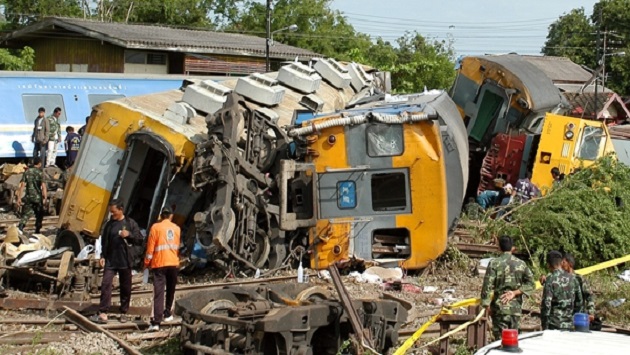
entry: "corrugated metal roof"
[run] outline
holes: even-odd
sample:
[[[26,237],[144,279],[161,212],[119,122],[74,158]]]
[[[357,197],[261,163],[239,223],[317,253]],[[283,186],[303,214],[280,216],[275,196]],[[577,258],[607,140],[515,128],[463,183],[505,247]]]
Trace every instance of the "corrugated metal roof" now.
[[[176,28],[156,25],[131,24],[95,21],[72,18],[62,18],[52,17],[6,35],[1,40],[19,39],[36,35],[38,31],[43,31],[57,26],[64,29],[130,49],[145,49],[178,52],[201,53],[217,53],[258,57],[265,56],[266,50],[266,39],[259,37],[240,34]],[[309,58],[319,55],[309,50],[282,44],[276,41],[270,48],[270,56],[274,58],[293,59],[297,56]]]
[[[508,54],[510,55],[491,55],[478,57],[482,60],[498,64],[518,77],[526,88],[528,88],[530,94],[533,102],[532,110],[537,111],[548,110],[558,105],[562,100],[560,93],[546,73],[533,64],[526,60],[524,56]]]
[[[593,83],[583,88],[583,84],[569,84],[555,83],[556,87],[558,87],[561,91],[566,92],[570,92],[577,93],[581,92],[590,93],[595,93],[595,87]],[[613,91],[607,88],[602,88],[600,84],[597,91],[599,92],[612,93]]]
[[[534,65],[541,70],[555,83],[583,83],[589,80],[591,76],[591,74],[579,65],[564,57],[546,56],[522,56],[524,60]]]
[[[612,333],[595,331],[587,333],[583,332],[574,332],[551,330],[531,333],[519,336],[519,347],[523,350],[522,355],[534,354],[575,355],[580,354],[599,355],[630,354],[630,336]],[[496,355],[509,353],[499,350],[501,343],[497,341],[486,346],[477,351],[474,355],[480,355],[491,354]]]

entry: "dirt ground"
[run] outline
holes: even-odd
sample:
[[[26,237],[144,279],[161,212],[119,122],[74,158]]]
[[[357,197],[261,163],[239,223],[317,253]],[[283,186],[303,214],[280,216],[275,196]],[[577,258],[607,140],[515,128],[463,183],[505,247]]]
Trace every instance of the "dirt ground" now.
[[[380,299],[384,292],[411,304],[407,321],[402,327],[405,334],[400,337],[402,341],[432,316],[440,311],[441,305],[479,296],[483,279],[476,274],[477,260],[464,258],[455,262],[441,261],[426,269],[423,273],[415,275],[405,275],[402,281],[402,290],[397,291],[387,287],[387,283],[378,284],[359,282],[353,277],[346,275],[342,276],[345,285],[351,297],[357,299]],[[123,354],[122,349],[111,339],[101,334],[80,332],[74,325],[60,321],[64,316],[54,312],[2,310],[0,314],[0,354]],[[180,327],[165,325],[157,339],[137,340],[147,333],[141,326],[137,331],[113,332],[144,353],[168,353],[168,343],[179,336]],[[231,281],[224,278],[222,273],[215,272],[212,276],[182,277],[180,285]],[[307,269],[310,284],[317,285],[335,292],[331,281],[317,276],[315,271]],[[24,333],[32,335],[32,340],[26,345],[12,346],[2,341],[3,338],[22,337]],[[132,306],[151,306],[151,295],[139,295],[132,296]],[[46,299],[46,295],[28,294],[17,291],[8,290],[8,297]],[[47,338],[46,333],[55,335],[61,332],[68,333],[60,342],[44,342]],[[296,270],[283,270],[269,276],[281,276],[296,275]],[[147,319],[137,317],[134,321],[141,325],[146,324]],[[425,349],[416,349],[413,353],[421,354],[430,352]],[[434,338],[438,334],[429,334],[421,342]],[[113,314],[110,323],[117,324],[117,318]],[[32,320],[51,323],[28,324]],[[20,323],[8,322],[15,319],[22,319]],[[249,279],[240,277],[236,282]],[[159,348],[162,344],[167,344],[166,348]],[[297,282],[292,279],[285,282]],[[143,288],[150,289],[150,284]]]

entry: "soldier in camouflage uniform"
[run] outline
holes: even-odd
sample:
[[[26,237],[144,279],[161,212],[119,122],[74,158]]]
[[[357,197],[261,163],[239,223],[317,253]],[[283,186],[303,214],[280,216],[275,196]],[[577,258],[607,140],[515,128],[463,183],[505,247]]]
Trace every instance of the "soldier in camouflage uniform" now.
[[[487,313],[492,318],[492,333],[495,339],[500,339],[502,329],[518,329],[522,312],[523,295],[529,296],[535,288],[533,274],[525,263],[512,255],[513,243],[512,238],[508,236],[501,236],[498,241],[503,254],[491,260],[487,268],[481,292],[481,306],[485,308]]]
[[[567,273],[561,267],[563,258],[561,253],[557,251],[550,251],[547,256],[547,263],[551,273],[546,277],[541,304],[541,321],[543,330],[550,329],[569,330],[573,330],[573,315],[579,312],[582,302],[582,297],[578,283],[574,275]]]
[[[40,158],[34,158],[32,167],[25,171],[19,186],[17,193],[17,204],[22,207],[21,218],[18,227],[22,232],[28,220],[33,216],[36,216],[35,232],[39,233],[42,226],[43,214],[43,204],[47,197],[47,191],[42,169],[41,170],[42,162]],[[24,192],[24,198],[21,197]]]
[[[54,110],[52,115],[47,118],[49,125],[49,133],[47,149],[47,154],[46,167],[55,165],[57,154],[58,145],[61,141],[61,131],[59,119],[62,111],[60,107],[56,107]]]
[[[562,267],[564,271],[575,276],[577,282],[579,287],[580,292],[582,296],[582,303],[579,312],[582,313],[587,313],[591,322],[595,319],[595,308],[594,297],[586,281],[582,275],[577,274],[574,272],[575,260],[573,256],[569,253],[565,253],[562,263]]]

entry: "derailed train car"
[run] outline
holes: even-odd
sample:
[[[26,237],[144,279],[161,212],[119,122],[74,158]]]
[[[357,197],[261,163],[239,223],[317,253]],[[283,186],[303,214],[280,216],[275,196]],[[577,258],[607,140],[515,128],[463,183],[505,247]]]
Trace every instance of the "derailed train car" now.
[[[470,181],[466,195],[474,196],[481,191],[494,188],[497,178],[513,184],[520,178],[533,171],[533,181],[540,186],[551,187],[551,168],[558,167],[561,173],[569,174],[580,166],[592,164],[594,160],[612,150],[608,132],[601,122],[563,116],[571,109],[570,104],[542,69],[524,56],[511,54],[465,57],[460,61],[456,80],[449,93],[455,103],[466,125],[470,150]]]
[[[66,189],[60,220],[62,229],[55,246],[72,246],[75,251],[80,250],[85,242],[97,237],[107,216],[107,204],[113,198],[123,198],[127,215],[137,220],[141,228],[148,229],[163,206],[170,206],[189,240],[198,240],[214,262],[227,268],[243,267],[250,270],[263,267],[276,268],[292,256],[310,255],[312,268],[324,268],[336,261],[353,257],[396,263],[408,269],[422,268],[445,250],[449,229],[459,214],[467,179],[467,147],[464,127],[453,103],[446,94],[407,96],[388,101],[386,75],[376,72],[368,74],[357,64],[342,65],[331,59],[318,59],[312,68],[298,63],[288,64],[277,73],[257,74],[231,81],[191,83],[179,90],[102,103],[96,107],[86,131],[86,137]],[[305,116],[313,119],[296,124],[296,118]]]

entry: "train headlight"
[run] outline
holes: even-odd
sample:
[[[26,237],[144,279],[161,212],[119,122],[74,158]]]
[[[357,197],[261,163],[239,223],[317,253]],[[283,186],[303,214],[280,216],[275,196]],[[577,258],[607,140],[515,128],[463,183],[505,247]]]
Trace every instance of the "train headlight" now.
[[[565,133],[564,135],[566,140],[572,140],[574,136],[574,132],[575,124],[574,123],[571,123],[567,124]]]

